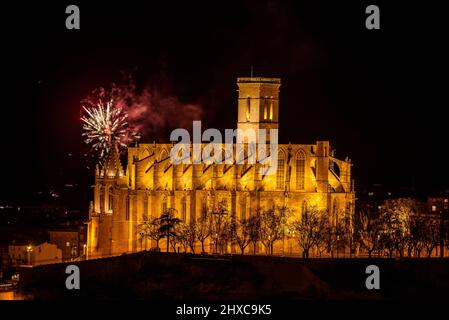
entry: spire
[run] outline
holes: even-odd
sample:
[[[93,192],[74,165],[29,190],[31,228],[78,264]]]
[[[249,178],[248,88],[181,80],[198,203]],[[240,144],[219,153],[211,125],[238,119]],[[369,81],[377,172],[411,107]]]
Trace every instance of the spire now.
[[[115,147],[112,147],[105,161],[103,168],[105,177],[107,177],[111,178],[119,176],[119,177],[124,175],[123,169],[119,158],[119,155]]]

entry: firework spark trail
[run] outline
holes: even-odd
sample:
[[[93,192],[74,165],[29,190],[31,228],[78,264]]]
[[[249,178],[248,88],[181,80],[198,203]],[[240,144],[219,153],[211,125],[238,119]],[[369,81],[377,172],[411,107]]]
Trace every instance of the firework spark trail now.
[[[113,100],[108,101],[105,106],[100,99],[96,106],[90,107],[83,107],[87,114],[80,119],[84,122],[83,126],[85,141],[85,143],[91,146],[95,152],[97,152],[101,159],[106,155],[112,147],[126,147],[129,140],[133,133],[129,130],[127,120],[127,115],[122,108],[117,107],[113,104]]]

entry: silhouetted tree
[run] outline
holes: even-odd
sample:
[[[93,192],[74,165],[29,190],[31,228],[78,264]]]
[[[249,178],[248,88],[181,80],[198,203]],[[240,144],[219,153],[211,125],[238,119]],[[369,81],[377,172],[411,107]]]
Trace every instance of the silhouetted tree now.
[[[256,252],[257,244],[260,239],[260,216],[258,212],[255,212],[257,213],[253,215],[247,220],[247,224],[249,241],[253,246],[253,254],[257,253]]]
[[[299,246],[303,249],[303,258],[309,258],[309,253],[311,248],[318,245],[320,241],[322,241],[326,224],[325,219],[323,219],[324,212],[319,210],[315,206],[307,209],[304,213],[301,218],[297,219],[292,222],[292,227],[295,232]]]
[[[417,214],[417,203],[414,199],[406,198],[401,198],[397,199],[390,199],[385,201],[381,207],[380,214],[380,221],[382,224],[381,241],[383,247],[387,250],[389,257],[392,257],[395,250],[402,258],[410,241],[411,217]]]
[[[237,219],[236,224],[236,229],[235,242],[241,251],[241,254],[244,254],[244,251],[247,246],[251,243],[251,235],[250,233],[251,229],[250,220],[248,219],[243,219],[239,221]]]
[[[233,244],[235,242],[236,232],[236,224],[235,217],[231,215],[224,215],[221,220],[220,230],[217,230],[218,234],[218,248],[220,249],[220,253],[226,253],[229,244]]]
[[[423,245],[427,255],[427,257],[431,257],[432,251],[438,246],[440,239],[440,226],[439,222],[435,219],[429,218],[427,218],[424,223],[423,241]]]
[[[148,239],[156,241],[156,248],[159,249],[159,242],[163,235],[160,230],[160,222],[159,218],[144,217],[144,219],[142,223],[138,225],[138,233],[142,240],[146,240]]]
[[[266,253],[272,255],[273,253],[273,247],[275,242],[283,237],[287,223],[287,221],[291,214],[291,211],[287,207],[284,206],[280,207],[274,207],[270,209],[260,212],[260,240],[266,249]]]
[[[212,231],[210,215],[207,211],[208,210],[204,210],[199,218],[195,223],[195,234],[196,238],[201,244],[202,253],[206,252],[205,251],[205,242],[210,236]]]
[[[422,214],[417,214],[411,218],[410,223],[410,229],[407,246],[407,256],[410,257],[415,256],[420,257],[422,251],[424,247],[424,241],[423,243],[425,229],[424,226],[426,218]]]
[[[160,217],[159,220],[159,231],[163,237],[167,238],[167,252],[169,252],[170,244],[170,239],[171,237],[175,237],[176,235],[175,227],[179,224],[181,220],[177,218],[176,217],[176,209],[172,208],[168,208]],[[176,241],[176,237],[172,240]]]
[[[211,220],[211,224],[210,225],[212,229],[211,233],[213,237],[215,246],[215,253],[218,253],[219,246],[221,251],[222,251],[224,244],[228,239],[228,229],[230,225],[230,220],[229,211],[227,207],[227,202],[224,200],[219,202],[211,212],[210,216]]]
[[[321,220],[322,218],[323,229],[321,235],[317,235],[318,239],[317,240],[317,244],[323,243],[325,247],[327,252],[330,253],[331,257],[334,258],[334,252],[337,247],[345,234],[345,222],[343,219],[334,221],[331,221],[328,215],[322,215]]]

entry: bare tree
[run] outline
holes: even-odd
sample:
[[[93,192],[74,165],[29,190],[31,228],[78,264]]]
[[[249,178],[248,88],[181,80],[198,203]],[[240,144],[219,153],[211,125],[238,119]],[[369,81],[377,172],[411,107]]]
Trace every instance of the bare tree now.
[[[262,211],[260,214],[260,239],[262,243],[266,249],[266,253],[272,255],[274,243],[279,240],[284,236],[287,221],[291,214],[290,210],[285,206],[281,207],[274,207],[268,210]]]
[[[426,218],[421,214],[417,214],[411,218],[410,223],[410,233],[408,241],[407,249],[407,253],[408,257],[415,256],[420,257],[421,253],[424,248],[424,245],[425,221]]]
[[[256,254],[257,243],[259,242],[260,238],[260,216],[258,212],[255,213],[257,214],[252,215],[247,221],[248,234],[249,240],[253,247],[253,254]]]
[[[381,208],[381,220],[383,229],[381,235],[382,245],[387,251],[389,256],[392,257],[395,250],[400,255],[398,256],[403,257],[407,246],[409,243],[410,237],[411,217],[417,213],[417,203],[415,200],[408,198],[401,198],[397,199],[391,199],[384,202]]]
[[[210,236],[212,231],[210,215],[207,211],[203,211],[199,219],[195,222],[195,234],[196,238],[201,244],[202,253],[205,253],[205,242]]]
[[[227,205],[227,202],[224,200],[218,203],[211,212],[210,216],[211,222],[210,227],[211,225],[211,234],[214,240],[215,248],[215,253],[221,252],[223,253],[224,246],[228,243],[229,230],[231,223],[231,219]]]
[[[325,228],[325,221],[323,218],[323,212],[319,210],[315,207],[311,207],[305,212],[302,217],[292,222],[292,226],[296,234],[299,245],[302,249],[304,258],[309,258],[310,249],[319,244],[321,240],[324,233],[323,231]]]
[[[236,229],[235,242],[239,248],[240,250],[242,255],[243,255],[246,248],[251,242],[251,228],[250,221],[246,219],[242,219],[241,221],[236,220]]]
[[[183,252],[187,252],[188,248],[187,239],[187,224],[182,221],[178,224],[176,232],[177,242],[179,242],[183,250]]]
[[[370,259],[374,251],[379,249],[379,243],[381,230],[381,226],[379,221],[378,212],[370,206],[366,205],[361,208],[359,212],[357,221],[358,225],[357,230],[358,237],[361,243],[361,245],[367,252]]]
[[[443,235],[442,233],[444,244],[447,250],[449,250],[449,221],[447,220],[446,219],[443,223]]]
[[[169,208],[160,216],[159,221],[159,230],[163,237],[167,238],[167,252],[169,252],[170,244],[170,238],[172,238],[172,244],[176,244],[177,239],[177,235],[175,227],[182,221],[178,218],[176,218],[176,209],[172,208]],[[175,247],[173,251],[176,251]]]
[[[356,251],[359,246],[360,240],[359,235],[356,231],[355,233],[354,224],[354,214],[349,212],[346,212],[343,221],[344,232],[345,242],[347,245],[349,249],[349,257],[351,257],[352,259],[353,254],[357,252]]]
[[[235,243],[236,231],[236,221],[234,215],[224,215],[221,220],[220,226],[218,230],[215,231],[218,233],[218,247],[221,254],[226,253],[229,245]]]
[[[436,220],[431,218],[427,218],[429,219],[426,219],[424,224],[423,241],[424,248],[426,252],[427,257],[431,257],[432,251],[438,246],[440,239],[440,228],[439,221]]]
[[[156,241],[156,247],[159,251],[159,242],[163,236],[161,232],[160,231],[160,222],[159,218],[154,218],[144,217],[144,219],[142,223],[138,225],[138,233],[142,240],[146,240],[148,239]]]
[[[335,250],[336,248],[338,251],[338,246],[344,237],[345,233],[345,222],[342,218],[342,220],[331,221],[328,215],[323,214],[321,218],[323,227],[322,234],[318,239],[317,243],[319,244],[324,243],[326,250],[331,256],[333,259]]]
[[[187,224],[185,239],[186,243],[190,249],[192,253],[195,253],[195,245],[197,238],[197,228],[196,223],[195,221],[191,221],[191,222]]]

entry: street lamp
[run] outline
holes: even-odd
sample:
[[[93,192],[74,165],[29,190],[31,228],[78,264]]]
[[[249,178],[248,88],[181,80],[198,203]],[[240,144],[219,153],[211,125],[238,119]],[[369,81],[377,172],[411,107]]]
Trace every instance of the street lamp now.
[[[272,252],[271,243],[271,235],[268,235],[268,243],[269,247],[268,248],[269,254],[270,256]]]
[[[83,251],[84,259],[87,260],[87,245],[85,244],[83,244]]]
[[[218,254],[218,233],[215,233],[215,254]]]
[[[340,237],[338,234],[336,238],[337,239],[336,244],[336,256],[338,259],[339,255],[339,243]]]
[[[27,259],[28,265],[31,265],[31,253],[33,250],[32,246],[30,245],[28,245],[26,249],[27,249]]]
[[[295,235],[295,231],[291,231],[290,233],[290,237],[289,242],[290,248],[289,252],[290,250],[290,255],[292,255],[292,251],[293,243]]]

